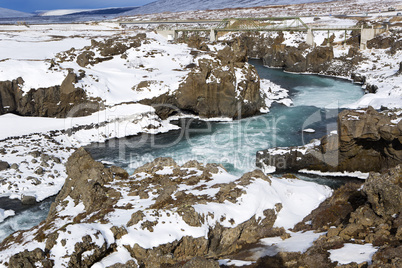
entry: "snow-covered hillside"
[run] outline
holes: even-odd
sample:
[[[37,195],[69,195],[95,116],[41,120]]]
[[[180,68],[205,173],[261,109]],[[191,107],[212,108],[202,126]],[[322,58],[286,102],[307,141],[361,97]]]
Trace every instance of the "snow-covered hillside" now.
[[[74,15],[106,15],[119,14],[124,12],[133,11],[131,10],[138,8],[136,7],[123,7],[119,8],[109,7],[111,8],[93,9],[64,9],[52,10],[46,11],[38,15],[43,16],[55,16]]]
[[[28,17],[33,15],[31,14],[14,10],[3,8],[0,7],[0,18],[20,17]]]
[[[148,14],[163,12],[175,12],[191,10],[191,11],[198,10],[220,9],[231,8],[254,7],[260,6],[275,5],[299,4],[302,3],[325,2],[330,2],[331,0],[265,0],[253,0],[249,1],[243,0],[202,0],[198,1],[186,0],[160,0],[144,6],[132,11],[125,13],[125,15]]]

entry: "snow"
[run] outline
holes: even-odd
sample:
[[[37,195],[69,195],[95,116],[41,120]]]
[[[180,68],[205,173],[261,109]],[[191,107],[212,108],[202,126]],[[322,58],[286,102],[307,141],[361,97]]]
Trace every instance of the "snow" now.
[[[318,239],[322,235],[326,233],[314,233],[314,231],[307,231],[305,232],[289,232],[290,236],[291,237],[284,240],[279,237],[263,238],[258,242],[264,246],[251,250],[253,253],[253,259],[258,259],[265,256],[274,256],[280,252],[297,252],[304,253],[308,248],[312,246],[314,241]]]
[[[31,14],[14,10],[3,8],[0,7],[0,18],[18,17],[25,17],[34,16]]]
[[[119,246],[113,253],[104,258],[99,262],[95,263],[92,267],[93,268],[104,268],[109,267],[115,264],[122,263],[120,264],[125,264],[129,261],[131,260],[137,263],[137,261],[133,258],[131,256],[127,249],[123,246]]]
[[[353,262],[359,263],[366,262],[371,263],[372,257],[377,250],[372,244],[362,244],[364,245],[346,243],[342,248],[338,249],[328,250],[330,254],[329,258],[334,262],[336,261],[340,264],[347,264]]]
[[[278,212],[277,219],[274,224],[274,227],[283,227],[287,229],[293,228],[295,224],[299,222],[322,202],[332,194],[332,190],[325,186],[296,179],[284,179],[272,178],[272,187],[276,190],[276,194],[284,207]]]
[[[328,187],[305,181],[289,179],[270,178],[271,182],[254,177],[249,184],[244,186],[237,184],[236,187],[241,189],[242,194],[234,203],[226,201],[220,204],[213,196],[214,201],[203,204],[192,205],[196,212],[205,217],[205,221],[198,227],[188,225],[180,215],[179,209],[175,207],[156,211],[151,206],[155,203],[156,191],[148,192],[150,197],[142,199],[138,196],[132,195],[131,184],[136,181],[141,181],[150,175],[144,173],[138,173],[127,180],[118,180],[103,187],[113,188],[121,193],[121,197],[115,205],[113,210],[106,217],[108,221],[104,223],[73,223],[72,219],[86,208],[81,201],[76,204],[70,196],[55,209],[60,217],[51,228],[58,233],[55,245],[48,254],[57,267],[67,267],[69,259],[62,257],[73,252],[76,243],[86,236],[90,236],[93,243],[98,246],[116,244],[116,252],[96,263],[94,267],[106,267],[113,263],[119,262],[124,263],[132,259],[126,249],[125,244],[132,247],[136,244],[147,249],[178,240],[185,236],[200,237],[207,237],[211,227],[219,223],[226,227],[235,227],[253,217],[258,221],[265,218],[263,211],[269,209],[275,209],[278,218],[275,222],[275,227],[291,228],[320,204],[324,199],[332,194],[332,190]],[[213,174],[211,179],[202,179],[197,185],[188,185],[183,182],[170,196],[174,197],[177,192],[186,190],[187,194],[202,195],[206,193],[200,189],[201,184],[207,189],[215,190],[223,183],[238,183],[238,176],[234,176],[226,172],[223,168],[219,167],[217,173]],[[113,226],[124,226],[128,233],[119,239],[115,239],[110,229]],[[143,219],[131,226],[127,226],[127,222],[131,219],[131,214],[141,210],[145,215]],[[23,247],[28,248],[45,247],[33,239],[27,240]],[[305,235],[302,240],[297,232],[291,236],[299,237],[297,241],[310,241],[314,236],[313,234]],[[192,177],[195,173],[202,177],[203,172],[195,168],[185,169]],[[0,254],[0,260],[5,260],[13,251],[7,250]],[[155,223],[151,230],[144,228],[143,225],[146,221]],[[170,174],[171,168],[167,167],[160,172],[160,174]],[[276,211],[276,206],[280,202],[283,206],[280,211]],[[92,251],[85,251],[82,256],[89,256]],[[229,262],[235,264],[246,263],[234,260]],[[131,204],[130,209],[125,206]],[[23,236],[29,239],[29,232],[27,236]]]
[[[320,175],[321,176],[325,176],[344,177],[353,177],[361,179],[367,179],[369,175],[369,173],[363,173],[358,171],[352,172],[324,172],[313,170],[302,169],[298,171],[298,172],[302,173]]]
[[[308,129],[304,129],[303,132],[310,133],[315,133],[315,130],[310,128],[306,128]]]
[[[291,106],[293,102],[292,101],[289,97],[289,92],[285,89],[267,79],[261,79],[260,85],[261,89],[261,93],[264,98],[265,102],[265,107],[261,108],[260,112],[264,113],[269,112],[269,109],[274,102],[281,103],[287,106]]]
[[[246,261],[238,260],[226,259],[222,259],[218,261],[219,263],[219,265],[232,266],[237,266],[242,267],[240,266],[250,265],[254,263],[253,261]]]
[[[109,139],[130,136],[145,132],[152,134],[169,131],[178,127],[160,119],[154,112],[154,107],[138,104],[121,104],[104,110],[85,117],[78,117],[61,119],[57,118],[23,117],[12,114],[7,114],[0,116],[0,124],[4,127],[0,128],[0,142],[7,150],[7,154],[0,156],[0,160],[18,164],[18,168],[1,171],[0,175],[8,178],[6,183],[0,185],[0,196],[7,196],[20,199],[24,195],[35,196],[38,202],[59,192],[66,178],[64,163],[74,149],[94,142],[104,142]],[[37,160],[29,153],[36,150],[45,155],[50,155],[51,161]],[[37,168],[44,169],[44,174],[37,174]],[[50,134],[51,138],[43,138]],[[61,160],[51,160],[56,157]],[[148,128],[152,125],[156,128]],[[11,137],[21,137],[16,139]]]
[[[60,9],[56,10],[52,10],[44,12],[39,15],[43,16],[60,16],[72,14],[86,11],[90,11],[92,9]]]
[[[10,60],[0,62],[0,81],[10,81],[19,77],[22,77],[24,81],[23,85],[21,89],[25,92],[27,92],[31,89],[44,88],[58,85],[62,85],[61,84],[67,74],[65,71],[57,72],[49,71],[50,64],[46,62],[40,61],[30,61]],[[46,79],[42,78],[46,77]]]
[[[156,40],[148,44],[144,44],[138,49],[130,49],[127,53],[127,59],[116,57],[112,60],[83,68],[74,62],[61,63],[62,68],[73,68],[77,70],[84,69],[87,76],[76,85],[85,89],[91,97],[100,97],[106,101],[106,104],[111,105],[123,102],[128,100],[135,101],[152,98],[166,93],[170,93],[177,89],[180,83],[189,72],[184,67],[193,62],[193,58],[190,54],[190,50],[187,45],[181,44],[176,45],[167,43],[168,41],[153,33],[148,33],[148,37]],[[149,83],[144,87],[138,87],[138,84],[145,81]]]

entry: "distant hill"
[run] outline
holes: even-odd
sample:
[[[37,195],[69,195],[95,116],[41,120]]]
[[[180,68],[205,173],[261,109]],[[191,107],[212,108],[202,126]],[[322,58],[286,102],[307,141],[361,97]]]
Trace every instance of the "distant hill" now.
[[[31,14],[14,10],[3,8],[0,7],[0,18],[4,18],[21,17],[29,17],[34,15],[32,14]]]
[[[246,7],[251,7],[273,5],[299,4],[302,3],[325,2],[330,2],[331,0],[264,0],[201,0],[197,1],[189,0],[160,0],[143,6],[131,11],[125,13],[122,15],[127,15],[148,14],[166,12],[173,12],[201,10],[214,9],[233,8]]]
[[[66,9],[58,10],[52,10],[41,13],[39,16],[63,16],[67,15],[72,16],[76,16],[74,15],[80,16],[105,15],[109,15],[118,14],[126,12],[131,11],[138,8],[139,7],[124,7],[120,8],[105,8],[101,9],[79,10]]]

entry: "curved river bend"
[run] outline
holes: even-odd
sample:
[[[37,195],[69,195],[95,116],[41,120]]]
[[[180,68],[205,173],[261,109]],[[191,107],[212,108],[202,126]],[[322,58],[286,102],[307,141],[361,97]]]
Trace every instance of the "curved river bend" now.
[[[313,75],[294,74],[286,73],[280,70],[265,68],[261,61],[253,60],[249,62],[256,67],[261,78],[267,79],[289,90],[294,106],[288,107],[277,104],[272,106],[270,113],[254,117],[228,122],[221,122],[201,121],[194,119],[178,120],[179,130],[157,135],[149,135],[145,134],[111,141],[103,144],[94,144],[87,147],[95,159],[123,167],[128,170],[129,174],[136,168],[158,157],[172,157],[180,164],[194,159],[204,163],[209,162],[222,164],[229,172],[239,176],[255,168],[255,154],[259,150],[280,146],[293,146],[302,145],[322,136],[336,129],[336,119],[339,109],[358,100],[363,94],[361,87],[344,80]],[[46,218],[52,199],[46,201],[20,213],[16,216],[8,218],[0,224],[0,241],[16,230],[28,229],[38,224]],[[315,176],[304,176],[297,174],[301,178],[336,187],[343,181]],[[315,129],[314,133],[302,131],[304,129]]]
[[[274,105],[268,114],[261,115],[250,118],[227,122],[200,121],[196,119],[177,120],[180,130],[158,135],[143,135],[110,141],[104,144],[95,144],[88,147],[94,158],[123,167],[131,173],[138,167],[158,157],[172,157],[179,165],[193,159],[205,163],[209,162],[222,164],[231,174],[240,175],[255,168],[255,155],[257,151],[273,147],[296,146],[308,143],[313,139],[320,138],[331,131],[336,130],[336,121],[338,113],[343,107],[356,101],[364,94],[360,86],[344,80],[314,75],[294,74],[286,73],[281,70],[265,68],[259,60],[249,61],[256,67],[261,78],[267,79],[289,90],[294,105],[290,107],[278,104]],[[312,129],[316,132],[304,132],[303,129]]]

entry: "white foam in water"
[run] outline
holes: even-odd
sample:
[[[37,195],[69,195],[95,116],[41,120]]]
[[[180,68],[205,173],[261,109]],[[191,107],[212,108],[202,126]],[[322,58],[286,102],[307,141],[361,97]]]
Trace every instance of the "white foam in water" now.
[[[320,86],[307,86],[293,88],[298,91],[294,98],[292,98],[294,106],[314,106],[320,108],[324,108],[333,109],[342,108],[355,102],[360,99],[363,95],[363,90],[356,90],[356,85],[346,81],[342,81],[334,79],[328,79],[328,83],[324,85]]]
[[[0,242],[4,240],[7,236],[18,230],[25,230],[29,229],[38,224],[42,221],[46,219],[50,206],[52,202],[51,200],[46,200],[39,205],[32,208],[24,211],[14,216],[9,217],[0,223]]]

